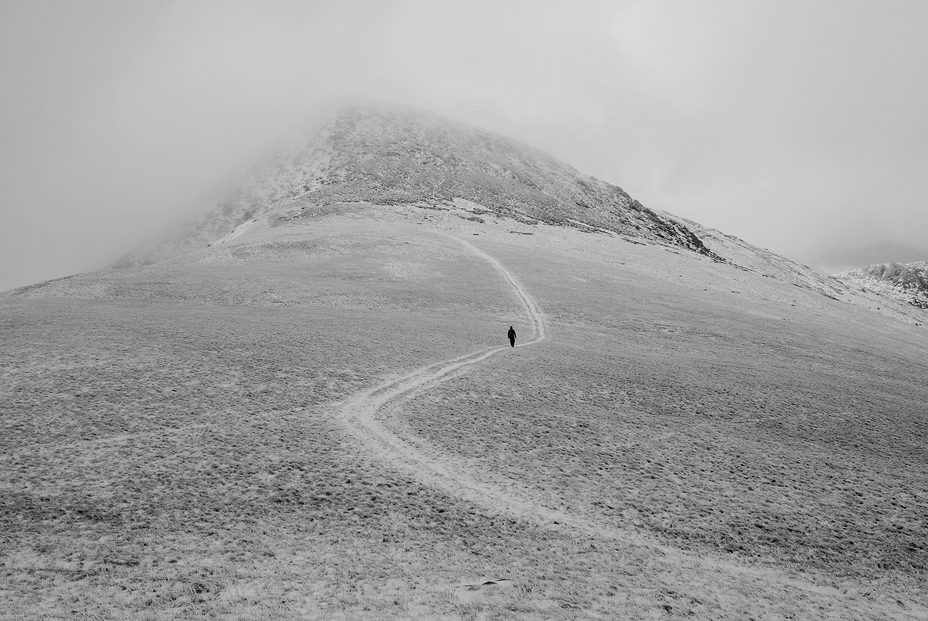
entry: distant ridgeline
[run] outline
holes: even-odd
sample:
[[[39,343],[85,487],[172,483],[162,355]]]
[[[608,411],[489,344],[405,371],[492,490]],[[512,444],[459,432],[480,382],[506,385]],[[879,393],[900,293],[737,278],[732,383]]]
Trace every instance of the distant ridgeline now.
[[[602,230],[679,247],[720,260],[686,224],[653,212],[616,186],[586,175],[542,152],[493,133],[456,123],[426,112],[396,107],[351,107],[342,109],[299,137],[292,145],[255,170],[244,185],[208,210],[174,226],[158,244],[123,257],[115,267],[146,264],[198,249],[226,235],[242,223],[296,200],[323,208],[332,204],[361,202],[379,205],[408,205],[434,209],[449,206],[455,198],[470,200],[495,215],[530,223],[540,222],[591,231]]]
[[[906,264],[892,262],[884,264],[876,264],[844,272],[834,275],[841,280],[908,303],[919,308],[928,310],[928,262],[917,262]]]

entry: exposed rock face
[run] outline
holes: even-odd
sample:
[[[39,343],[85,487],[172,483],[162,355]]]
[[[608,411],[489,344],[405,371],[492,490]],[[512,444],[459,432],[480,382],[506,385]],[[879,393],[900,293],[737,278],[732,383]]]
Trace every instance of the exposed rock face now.
[[[685,224],[646,208],[619,187],[587,176],[539,151],[496,134],[456,123],[429,113],[403,108],[350,107],[339,111],[305,134],[253,174],[246,184],[210,210],[181,224],[157,246],[123,258],[116,266],[145,264],[201,248],[224,236],[240,224],[290,202],[299,201],[323,208],[330,205],[361,202],[382,205],[411,205],[438,209],[457,199],[469,200],[496,216],[594,230],[600,229],[675,246],[717,258]]]
[[[835,274],[837,278],[898,300],[902,300],[919,308],[928,309],[928,262],[917,262],[906,264],[892,262],[883,264],[876,264]]]

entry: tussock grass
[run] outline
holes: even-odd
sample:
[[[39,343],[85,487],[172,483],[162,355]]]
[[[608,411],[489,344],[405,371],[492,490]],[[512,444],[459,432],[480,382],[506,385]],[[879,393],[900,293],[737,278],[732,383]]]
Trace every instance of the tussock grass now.
[[[494,357],[383,412],[388,425],[469,464],[491,484],[506,484],[536,497],[539,507],[554,507],[634,535],[625,541],[527,520],[463,498],[359,451],[335,417],[338,401],[394,375],[504,342],[505,328],[522,316],[518,302],[488,265],[427,227],[405,224],[401,213],[369,219],[332,218],[241,235],[234,244],[147,268],[81,276],[0,299],[0,619],[213,619],[916,618],[924,606],[923,550],[904,547],[924,542],[924,516],[923,391],[924,361],[905,328],[864,329],[855,310],[829,309],[821,295],[781,289],[740,273],[742,298],[721,302],[718,291],[732,289],[726,266],[603,237],[599,247],[581,233],[538,230],[534,236],[510,235],[476,223],[474,240],[518,275],[548,316],[548,340]],[[511,588],[479,587],[462,599],[459,586],[484,580],[509,581]],[[793,313],[785,294],[810,308],[785,320],[762,316]],[[699,293],[710,276],[716,290]],[[654,275],[657,268],[689,277]],[[682,292],[679,280],[700,284]],[[846,312],[848,329],[835,320]]]

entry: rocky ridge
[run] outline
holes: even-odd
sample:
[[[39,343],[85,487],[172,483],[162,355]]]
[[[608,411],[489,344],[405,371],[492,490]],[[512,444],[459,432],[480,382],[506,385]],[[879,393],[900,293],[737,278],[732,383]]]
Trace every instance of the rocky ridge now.
[[[582,173],[543,152],[491,132],[456,123],[430,113],[407,108],[354,106],[342,109],[298,136],[293,142],[248,176],[248,181],[207,210],[174,226],[159,243],[121,258],[116,267],[148,264],[205,247],[248,221],[298,201],[311,207],[307,213],[318,214],[343,204],[408,205],[429,209],[450,209],[463,199],[473,204],[469,218],[480,218],[484,213],[532,224],[539,222],[576,228],[590,232],[604,231],[685,249],[720,260],[686,224],[648,209],[621,188]]]
[[[863,289],[910,304],[918,308],[928,310],[928,262],[917,262],[905,264],[894,262],[875,264],[839,273],[834,276],[850,285],[855,285]]]

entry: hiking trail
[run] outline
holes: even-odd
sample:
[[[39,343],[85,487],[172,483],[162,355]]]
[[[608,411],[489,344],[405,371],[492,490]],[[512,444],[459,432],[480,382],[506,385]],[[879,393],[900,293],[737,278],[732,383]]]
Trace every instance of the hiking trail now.
[[[452,496],[469,501],[491,511],[552,529],[583,533],[589,536],[623,540],[636,545],[644,545],[671,554],[677,551],[633,532],[597,523],[584,517],[544,505],[541,490],[532,490],[511,480],[476,467],[412,434],[401,435],[383,423],[378,415],[388,408],[396,408],[406,399],[464,373],[471,367],[511,347],[507,344],[478,351],[416,369],[398,378],[388,380],[352,396],[339,404],[339,417],[367,454],[408,474],[425,485],[439,489]],[[546,338],[545,322],[542,313],[534,299],[512,274],[495,258],[469,242],[450,234],[442,234],[458,243],[491,265],[511,287],[522,306],[532,330],[531,336],[527,342],[517,343],[516,348],[533,346]],[[551,504],[559,505],[558,499],[554,498]]]
[[[542,492],[507,478],[482,470],[412,434],[402,437],[379,420],[377,415],[388,407],[396,408],[406,399],[464,373],[472,367],[511,347],[507,343],[501,346],[481,350],[419,368],[355,394],[338,404],[338,417],[366,454],[411,476],[426,486],[441,490],[450,496],[471,502],[491,512],[535,524],[543,528],[571,534],[619,541],[646,548],[663,563],[684,574],[692,567],[718,575],[720,579],[773,585],[785,593],[794,590],[801,592],[800,597],[848,601],[849,595],[834,586],[813,583],[794,573],[781,568],[743,563],[719,557],[705,557],[664,544],[644,533],[612,526],[603,521],[545,506]],[[516,344],[516,348],[534,346],[547,338],[542,311],[530,294],[498,260],[474,245],[451,234],[440,233],[459,243],[491,265],[511,287],[520,302],[532,328],[531,338],[527,342]],[[887,610],[881,603],[858,597],[852,597],[859,609],[884,615]],[[909,618],[928,619],[928,610],[910,603],[911,609],[902,613]],[[556,497],[551,504],[560,504]]]

